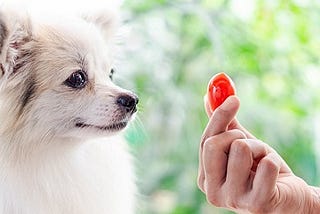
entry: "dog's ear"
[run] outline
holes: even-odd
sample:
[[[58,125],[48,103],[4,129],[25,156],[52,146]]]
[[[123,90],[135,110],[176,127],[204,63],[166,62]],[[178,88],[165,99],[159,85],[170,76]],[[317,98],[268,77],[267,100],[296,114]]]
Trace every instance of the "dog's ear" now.
[[[90,14],[82,15],[82,16],[87,22],[95,24],[101,31],[107,40],[113,37],[116,33],[120,24],[120,18],[118,14],[120,14],[115,10],[102,10],[104,11],[100,11]]]
[[[9,75],[15,72],[16,62],[19,57],[20,57],[22,48],[27,42],[31,41],[32,36],[31,29],[31,25],[29,20],[25,17],[20,16],[14,13],[7,13],[5,14],[0,12],[0,79],[5,75]]]

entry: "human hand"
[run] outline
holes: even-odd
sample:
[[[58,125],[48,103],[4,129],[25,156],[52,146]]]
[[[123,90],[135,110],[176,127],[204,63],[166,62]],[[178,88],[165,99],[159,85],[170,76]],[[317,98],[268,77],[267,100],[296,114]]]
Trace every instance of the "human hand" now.
[[[265,213],[319,213],[320,210],[315,207],[319,204],[318,190],[313,187],[308,186],[303,180],[293,174],[293,173],[279,154],[266,144],[257,139],[240,125],[235,116],[239,108],[240,102],[236,96],[231,96],[219,107],[213,112],[206,108],[210,120],[203,134],[200,146],[199,155],[199,165],[198,186],[206,195],[208,201],[215,206],[227,208],[236,212]]]

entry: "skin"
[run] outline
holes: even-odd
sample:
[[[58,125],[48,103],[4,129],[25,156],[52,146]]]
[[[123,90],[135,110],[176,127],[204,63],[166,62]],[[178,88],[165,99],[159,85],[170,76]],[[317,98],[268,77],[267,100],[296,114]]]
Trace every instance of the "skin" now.
[[[243,128],[235,117],[240,105],[239,99],[235,96],[231,96],[219,107],[213,113],[208,106],[207,99],[205,96],[205,103],[206,111],[210,119],[204,132],[200,143],[199,156],[199,162],[198,185],[201,191],[205,193],[208,202],[217,207],[222,207],[238,213],[320,213],[320,189],[316,187],[310,186],[303,180],[295,175],[286,163],[275,150],[263,142],[257,139],[244,128]]]

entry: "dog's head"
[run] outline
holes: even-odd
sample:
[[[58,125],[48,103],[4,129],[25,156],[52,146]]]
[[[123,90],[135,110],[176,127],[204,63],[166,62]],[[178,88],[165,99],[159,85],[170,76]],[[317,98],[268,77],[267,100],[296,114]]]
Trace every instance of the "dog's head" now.
[[[103,14],[102,16],[67,19],[56,18],[64,21],[55,21],[37,22],[28,18],[2,13],[0,17],[0,112],[1,118],[0,135],[10,134],[13,130],[16,135],[23,134],[40,138],[49,137],[81,137],[113,134],[124,128],[136,110],[138,99],[136,95],[115,85],[112,81],[112,76],[114,71],[112,57],[113,53],[112,34],[114,30],[114,19],[112,14]]]

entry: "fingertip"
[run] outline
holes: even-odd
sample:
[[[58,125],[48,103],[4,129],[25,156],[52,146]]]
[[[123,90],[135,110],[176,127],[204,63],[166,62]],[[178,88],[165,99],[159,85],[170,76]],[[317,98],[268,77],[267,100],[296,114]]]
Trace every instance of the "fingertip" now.
[[[222,104],[220,108],[224,111],[232,111],[237,110],[240,106],[240,99],[235,95],[231,95],[233,96],[229,96]]]
[[[229,105],[231,104],[236,106],[240,106],[240,99],[235,95],[231,95],[233,96],[229,96],[226,100],[225,102],[230,104]]]
[[[239,103],[237,104],[240,105],[240,101],[239,97],[235,95],[230,95],[232,96],[227,97],[233,100],[233,102]]]
[[[235,129],[231,130],[235,133],[237,133],[238,137],[239,135],[238,139],[247,139],[247,137],[243,131],[239,129]]]

